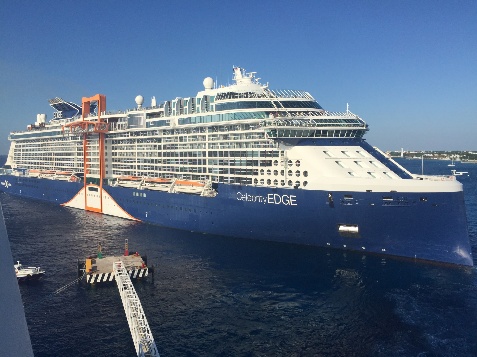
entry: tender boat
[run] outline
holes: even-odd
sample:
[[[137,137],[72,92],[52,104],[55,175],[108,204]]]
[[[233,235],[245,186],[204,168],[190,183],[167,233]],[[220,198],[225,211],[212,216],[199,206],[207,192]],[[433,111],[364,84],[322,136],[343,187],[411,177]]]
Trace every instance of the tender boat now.
[[[37,280],[41,278],[45,273],[46,272],[39,267],[25,267],[19,262],[21,261],[17,261],[17,264],[14,264],[15,271],[17,279],[17,281]]]

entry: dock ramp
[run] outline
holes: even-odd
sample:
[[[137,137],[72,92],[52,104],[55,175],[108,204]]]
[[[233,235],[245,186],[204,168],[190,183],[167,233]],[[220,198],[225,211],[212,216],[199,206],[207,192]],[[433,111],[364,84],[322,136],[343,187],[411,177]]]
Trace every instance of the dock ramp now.
[[[156,345],[147,320],[138,296],[132,283],[129,274],[122,261],[113,262],[113,269],[116,281],[123,305],[134,344],[138,357],[147,356],[158,357],[159,355]]]

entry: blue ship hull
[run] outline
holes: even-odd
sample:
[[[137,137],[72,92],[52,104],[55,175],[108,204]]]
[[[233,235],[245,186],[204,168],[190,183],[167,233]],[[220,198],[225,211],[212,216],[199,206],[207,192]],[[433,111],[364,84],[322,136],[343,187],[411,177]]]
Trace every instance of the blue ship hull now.
[[[220,235],[327,247],[469,266],[474,265],[468,235],[463,192],[437,193],[391,193],[384,195],[378,192],[336,192],[287,189],[217,184],[217,197],[204,197],[192,194],[166,192],[107,186],[103,188],[123,210],[138,220],[172,228]],[[0,175],[1,189],[9,194],[63,204],[71,200],[84,186],[79,183],[4,175]]]

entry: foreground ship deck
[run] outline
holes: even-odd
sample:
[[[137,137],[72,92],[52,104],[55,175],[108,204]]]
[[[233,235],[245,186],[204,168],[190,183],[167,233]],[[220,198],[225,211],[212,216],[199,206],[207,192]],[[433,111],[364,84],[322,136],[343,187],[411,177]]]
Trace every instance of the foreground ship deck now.
[[[204,79],[204,89],[194,97],[176,99],[157,105],[154,97],[150,107],[143,107],[143,97],[136,97],[137,108],[123,112],[106,112],[106,98],[101,95],[83,99],[82,107],[55,97],[49,104],[56,110],[53,120],[46,124],[46,115],[38,115],[37,122],[24,131],[10,134],[11,147],[1,188],[8,193],[55,202],[70,207],[187,230],[223,235],[338,248],[464,265],[473,265],[468,235],[462,186],[454,177],[413,175],[362,138],[369,127],[361,118],[348,110],[343,113],[326,112],[308,92],[291,90],[271,90],[240,68],[234,68],[234,85],[216,88],[211,78]]]

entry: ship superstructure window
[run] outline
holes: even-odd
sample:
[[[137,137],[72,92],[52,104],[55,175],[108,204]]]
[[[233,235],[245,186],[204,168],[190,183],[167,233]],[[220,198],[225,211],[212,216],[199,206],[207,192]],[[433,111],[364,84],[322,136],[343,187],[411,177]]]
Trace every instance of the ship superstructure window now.
[[[335,161],[337,165],[343,168],[346,168],[347,167],[345,163],[342,161]]]
[[[350,152],[346,151],[342,150],[344,151],[340,151],[347,157],[351,157]]]
[[[273,108],[289,108],[294,109],[298,108],[317,109],[322,109],[320,105],[316,102],[312,101],[274,101],[269,100],[265,101],[243,101],[223,103],[216,103],[216,111],[224,111],[242,109],[247,109],[262,108],[266,109]]]
[[[384,175],[388,178],[392,179],[393,177],[387,172],[383,172]]]
[[[366,157],[366,154],[362,151],[356,151],[357,154],[362,157]]]
[[[362,168],[367,168],[368,166],[367,164],[361,161],[353,161],[357,164],[356,165]]]
[[[375,178],[379,177],[375,174],[377,173],[372,172],[368,172],[368,175],[374,178]]]

